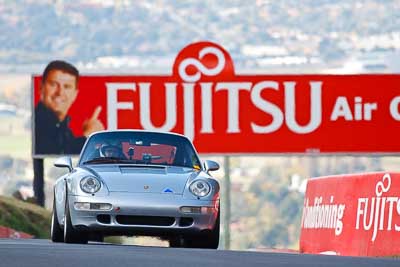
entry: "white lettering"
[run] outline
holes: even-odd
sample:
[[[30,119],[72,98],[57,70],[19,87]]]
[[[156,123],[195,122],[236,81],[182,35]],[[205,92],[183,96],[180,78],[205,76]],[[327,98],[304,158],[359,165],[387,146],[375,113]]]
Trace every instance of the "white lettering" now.
[[[400,215],[400,198],[397,203],[397,208],[396,206],[397,214]],[[395,231],[400,232],[400,225],[399,227],[396,223],[395,225]]]
[[[345,206],[346,205],[342,204],[338,206],[337,221],[336,219],[335,235],[337,236],[341,234],[343,229],[343,224],[342,220],[344,215]]]
[[[311,90],[311,116],[310,121],[308,125],[302,127],[296,122],[295,115],[296,106],[295,103],[295,82],[284,82],[285,92],[285,116],[287,125],[289,129],[296,133],[303,134],[309,133],[315,130],[321,123],[322,112],[321,103],[321,90],[322,82],[310,82]]]
[[[379,230],[383,230],[383,226],[385,217],[385,213],[384,210],[385,212],[386,197],[383,197],[382,199],[381,206],[380,210],[381,210],[380,222],[379,226]]]
[[[323,204],[323,197],[316,197],[314,200],[314,205],[309,207],[309,202],[308,197],[304,203],[302,222],[302,228],[309,229],[334,229],[335,235],[338,236],[342,233],[343,229],[343,223],[342,221],[344,216],[345,206],[344,204],[333,204],[333,196],[331,196],[331,200],[330,204]]]
[[[369,230],[372,226],[374,214],[375,208],[374,210],[375,202],[375,198],[372,198],[370,208],[370,215],[368,225],[366,222],[367,217],[368,216],[364,216],[363,225],[365,230]],[[365,199],[364,214],[366,215],[368,210],[368,200],[367,198]]]
[[[272,122],[268,125],[262,126],[256,124],[252,122],[251,124],[252,130],[256,133],[271,133],[279,129],[283,123],[283,114],[279,107],[265,100],[261,96],[261,91],[269,89],[275,90],[279,90],[279,86],[277,82],[269,81],[258,82],[252,89],[251,94],[251,99],[254,105],[258,108],[266,113],[271,114],[272,118]]]
[[[398,105],[399,107],[400,100],[400,96],[397,96],[391,101],[390,106],[390,113],[393,119],[397,120],[395,121],[400,121],[400,115]]]
[[[177,83],[165,83],[166,91],[166,119],[163,125],[159,127],[154,126],[151,121],[150,114],[150,83],[139,83],[140,93],[140,120],[142,125],[145,130],[170,131],[176,124],[176,89]]]
[[[202,121],[202,127],[200,132],[203,133],[213,133],[213,126],[212,128],[213,121],[212,116],[213,112],[212,107],[213,102],[212,97],[212,83],[200,83],[201,88],[202,104],[201,103],[202,111],[202,115],[201,113]]]
[[[340,117],[344,117],[346,121],[350,121],[353,120],[352,114],[347,101],[346,97],[342,97],[342,96],[337,98],[333,111],[330,118],[331,121],[335,121]]]
[[[373,120],[372,119],[372,112],[373,110],[377,110],[377,103],[365,103],[364,106],[364,120],[369,121]]]
[[[380,214],[380,208],[379,210],[381,198],[379,197],[377,197],[375,214],[374,227],[372,239],[373,242],[376,239],[378,223],[378,221]]]
[[[106,83],[107,93],[107,129],[112,130],[117,129],[118,125],[118,115],[117,117],[118,110],[133,110],[135,105],[131,102],[118,102],[117,97],[119,90],[129,90],[136,91],[136,83]]]
[[[359,198],[358,201],[357,212],[356,225],[356,229],[359,229],[359,224],[360,216],[364,214],[364,212],[362,208],[361,207],[362,202],[365,206],[365,202],[367,201],[369,201],[363,198]]]
[[[372,120],[372,112],[377,109],[377,103],[363,103],[362,98],[358,96],[354,98],[354,118],[347,100],[346,97],[340,96],[336,100],[330,120],[335,122],[339,117],[343,117],[347,121],[352,121],[353,119],[356,121],[360,121],[364,120],[368,121]]]
[[[362,120],[362,98],[360,97],[355,97],[355,101],[354,114],[354,118],[357,122],[358,121]]]
[[[387,200],[389,203],[389,210],[388,219],[387,230],[391,230],[392,228],[392,223],[393,207],[394,203],[398,201],[398,198],[396,197],[388,197]]]
[[[375,241],[378,235],[379,231],[385,231],[383,230],[391,231],[393,227],[393,210],[395,209],[394,204],[397,203],[397,214],[400,215],[400,199],[397,197],[389,197],[383,196],[383,193],[389,192],[391,186],[392,180],[390,174],[385,174],[380,181],[377,182],[375,186],[375,191],[376,197],[368,198],[359,198],[358,202],[356,224],[356,230],[360,229],[360,223],[361,217],[363,220],[363,230],[369,231],[367,230],[373,229],[371,240],[373,242]],[[400,231],[400,226],[394,223],[394,231]],[[388,210],[387,217],[387,227],[385,224],[386,215],[385,211]],[[370,201],[370,207],[368,204]]]
[[[228,94],[228,126],[227,133],[240,133],[239,122],[239,90],[245,90],[250,91],[252,83],[248,82],[242,82],[238,83],[230,82],[224,82],[222,83],[217,83],[216,87],[216,91],[223,90],[227,90]]]

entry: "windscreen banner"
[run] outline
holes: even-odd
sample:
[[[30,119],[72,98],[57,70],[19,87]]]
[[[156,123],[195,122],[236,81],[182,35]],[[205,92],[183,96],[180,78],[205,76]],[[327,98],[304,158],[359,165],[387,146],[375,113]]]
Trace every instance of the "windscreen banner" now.
[[[199,42],[188,45],[179,52],[172,67],[171,75],[80,75],[75,86],[70,84],[73,73],[67,69],[57,73],[57,68],[51,70],[45,75],[33,75],[33,156],[38,157],[50,155],[78,154],[88,135],[96,130],[137,129],[182,133],[194,142],[198,152],[208,154],[220,154],[347,153],[400,153],[400,145],[397,134],[400,126],[400,75],[383,74],[375,75],[282,75],[236,74],[230,54],[218,44],[207,42]]]
[[[304,253],[340,255],[349,256],[394,256],[400,254],[400,173],[368,173],[366,174],[358,174],[315,178],[308,180],[301,223],[300,246],[300,252]]]

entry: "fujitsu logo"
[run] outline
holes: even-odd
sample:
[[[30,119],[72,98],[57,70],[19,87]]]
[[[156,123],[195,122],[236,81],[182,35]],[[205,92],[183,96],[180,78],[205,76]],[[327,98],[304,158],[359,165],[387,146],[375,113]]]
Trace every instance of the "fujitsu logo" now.
[[[393,227],[396,232],[400,232],[400,226],[393,222],[393,214],[394,212],[400,215],[400,198],[395,196],[383,196],[391,190],[392,180],[390,174],[385,174],[382,178],[382,180],[376,183],[375,190],[375,197],[369,198],[358,198],[356,225],[356,230],[363,229],[367,231],[374,229],[371,240],[373,243],[376,239],[378,231],[391,231]],[[385,213],[385,209],[389,209],[387,213]]]
[[[179,65],[179,74],[182,79],[186,82],[197,82],[201,78],[201,74],[204,74],[208,76],[215,76],[221,73],[225,66],[225,57],[223,53],[220,49],[213,47],[206,47],[199,52],[199,58],[188,58],[182,61]],[[217,65],[213,68],[208,68],[199,61],[207,55],[212,55],[216,56],[217,60]],[[188,66],[193,66],[197,68],[198,71],[194,74],[190,75],[186,72]]]
[[[322,81],[310,81],[310,117],[308,122],[301,125],[296,121],[296,81],[283,81],[281,86],[278,81],[268,80],[245,80],[243,76],[235,75],[232,59],[224,49],[216,44],[209,42],[200,42],[188,46],[179,53],[175,61],[172,76],[166,76],[163,83],[155,83],[151,81],[118,83],[106,82],[107,96],[107,121],[108,129],[118,129],[118,111],[125,110],[133,110],[136,105],[132,102],[118,100],[118,92],[122,90],[139,91],[140,123],[143,129],[158,131],[172,131],[177,125],[177,117],[183,118],[183,133],[193,141],[195,134],[209,134],[214,133],[214,122],[215,118],[213,113],[214,105],[222,105],[227,107],[227,111],[217,116],[226,116],[226,125],[225,133],[230,134],[241,133],[242,129],[239,123],[240,112],[247,112],[240,109],[240,101],[244,101],[238,96],[245,91],[250,98],[243,100],[248,101],[259,111],[266,114],[272,119],[264,123],[257,119],[244,122],[250,124],[251,131],[258,134],[267,134],[277,131],[285,124],[290,131],[299,134],[306,134],[315,131],[321,124],[322,111],[321,102],[321,95]],[[165,90],[165,121],[160,125],[154,125],[151,119],[151,96],[156,97],[159,90]],[[280,91],[282,87],[284,91],[284,107],[265,99],[265,92]],[[212,100],[221,92],[227,93],[226,103],[216,103]],[[177,90],[182,90],[183,97],[177,96]],[[195,129],[195,121],[200,121],[199,125],[199,129]],[[195,105],[201,107],[200,111],[195,111]],[[182,105],[177,105],[178,101],[183,101]],[[183,106],[183,110],[178,110],[178,106]],[[195,91],[200,92],[197,98]],[[156,112],[164,112],[162,109]]]

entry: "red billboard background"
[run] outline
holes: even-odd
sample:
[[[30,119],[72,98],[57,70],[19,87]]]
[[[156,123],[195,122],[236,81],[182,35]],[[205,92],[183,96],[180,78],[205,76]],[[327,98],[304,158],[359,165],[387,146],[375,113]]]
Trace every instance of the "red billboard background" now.
[[[76,100],[69,110],[72,130],[76,136],[82,135],[81,124],[91,116],[97,106],[103,107],[99,118],[106,128],[130,129],[164,130],[185,134],[192,140],[200,153],[224,154],[269,153],[305,153],[309,152],[332,153],[400,153],[400,143],[397,136],[400,123],[400,114],[398,106],[400,102],[400,75],[239,75],[235,73],[233,61],[227,51],[217,44],[209,42],[200,42],[189,45],[180,51],[173,66],[172,76],[164,75],[82,75],[79,82],[79,92]],[[34,107],[40,99],[40,88],[41,76],[33,76]],[[149,104],[144,100],[149,97]],[[116,121],[111,114],[116,114]]]

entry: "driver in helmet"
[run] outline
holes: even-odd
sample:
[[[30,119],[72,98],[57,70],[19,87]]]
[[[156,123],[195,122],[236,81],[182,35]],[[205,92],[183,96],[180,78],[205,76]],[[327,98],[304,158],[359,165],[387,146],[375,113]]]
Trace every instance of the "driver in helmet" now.
[[[121,145],[120,143],[105,143],[101,145],[100,150],[100,156],[103,157],[108,157],[125,159],[126,158],[122,150]]]

